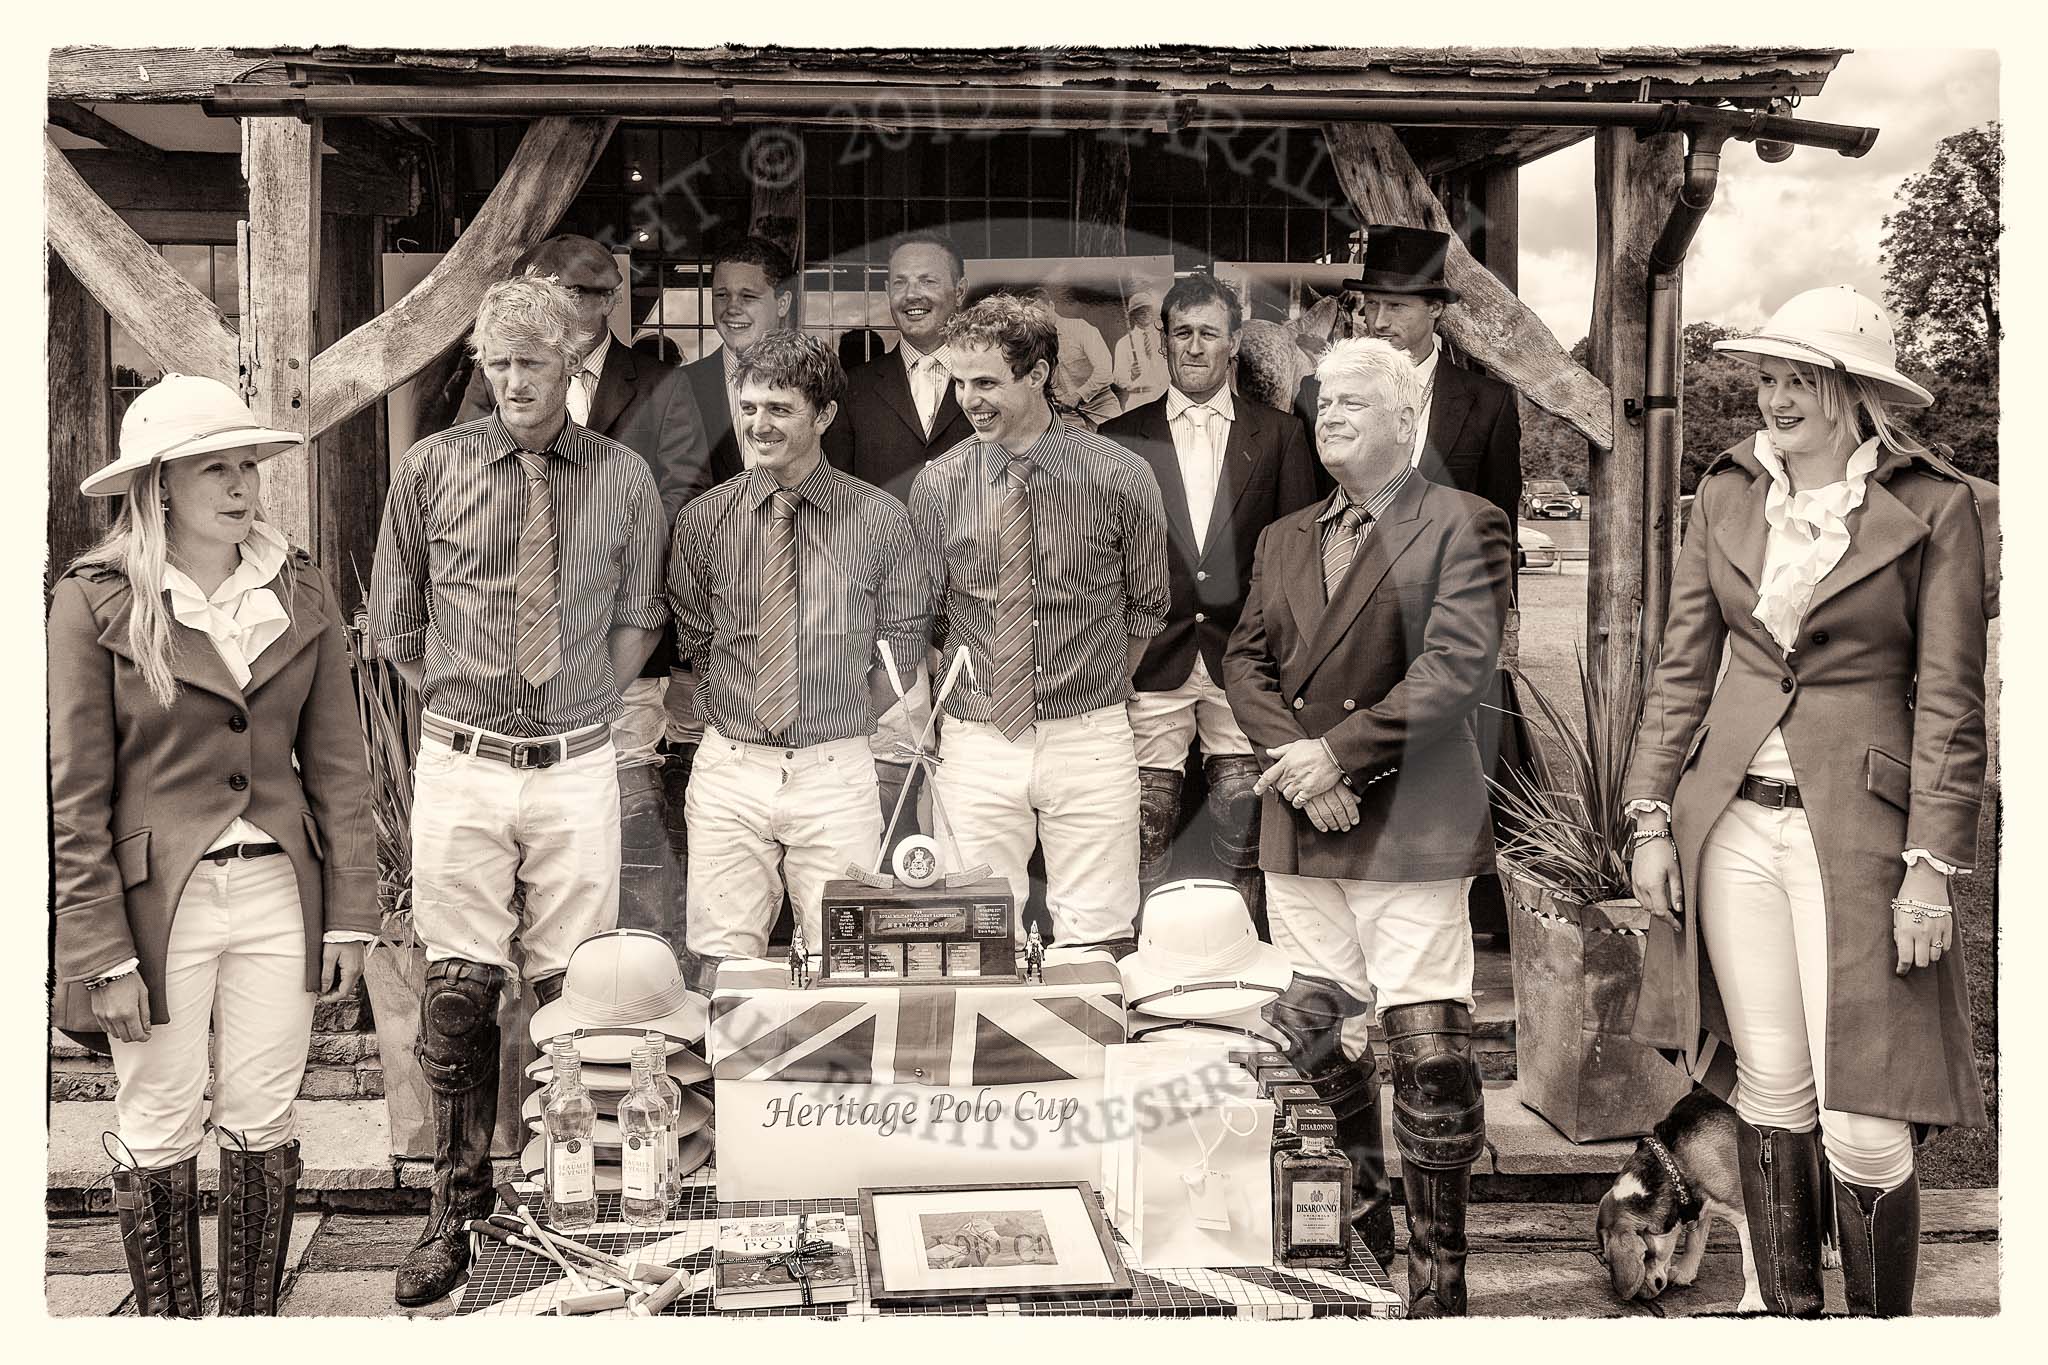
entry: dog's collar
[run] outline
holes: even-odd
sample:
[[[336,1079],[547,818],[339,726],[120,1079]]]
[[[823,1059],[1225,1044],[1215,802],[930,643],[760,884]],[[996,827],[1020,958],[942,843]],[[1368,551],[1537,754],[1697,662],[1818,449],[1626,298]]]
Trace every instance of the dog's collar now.
[[[1675,1187],[1680,1205],[1689,1205],[1692,1201],[1688,1185],[1672,1153],[1655,1135],[1646,1135],[1642,1140],[1657,1158]]]

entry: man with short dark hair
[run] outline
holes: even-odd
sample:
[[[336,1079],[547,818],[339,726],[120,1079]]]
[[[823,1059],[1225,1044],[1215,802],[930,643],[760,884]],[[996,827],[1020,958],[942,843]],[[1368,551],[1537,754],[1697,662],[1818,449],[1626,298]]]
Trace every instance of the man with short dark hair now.
[[[976,435],[925,466],[911,486],[910,513],[946,623],[945,654],[966,648],[974,670],[946,697],[941,765],[933,776],[937,822],[956,840],[964,864],[987,862],[1010,883],[1020,914],[1028,898],[1027,860],[1042,841],[1056,943],[1119,943],[1131,939],[1137,903],[1137,773],[1128,714],[1129,678],[1170,605],[1164,519],[1157,482],[1143,461],[1116,442],[1054,418],[1045,388],[1058,358],[1058,330],[1049,308],[1006,294],[995,294],[953,317],[945,334],[955,389]]]
[[[749,350],[767,336],[796,327],[797,269],[786,251],[765,237],[743,237],[715,253],[711,263],[710,311],[722,347],[682,367],[704,418],[710,450],[710,482],[716,485],[753,464],[739,435],[737,367]]]
[[[1293,984],[1266,1010],[1297,1066],[1323,1090],[1344,1086],[1364,1100],[1376,1081],[1362,1015],[1373,1007],[1393,1057],[1393,1133],[1402,1156],[1408,1218],[1411,1313],[1464,1314],[1465,1216],[1471,1165],[1484,1145],[1484,1106],[1471,1042],[1474,955],[1465,906],[1474,875],[1492,864],[1494,846],[1476,724],[1496,666],[1514,563],[1507,519],[1483,499],[1415,477],[1411,462],[1421,389],[1409,358],[1383,340],[1357,338],[1336,342],[1319,362],[1318,454],[1337,485],[1331,496],[1272,523],[1259,539],[1249,595],[1224,660],[1226,695],[1265,767],[1261,854],[1272,938],[1294,965]],[[1384,1264],[1394,1248],[1375,1097],[1337,1135],[1354,1159],[1360,1232]]]
[[[688,947],[701,961],[764,956],[786,883],[804,940],[821,946],[820,903],[826,881],[874,858],[883,825],[867,738],[893,698],[877,660],[876,642],[886,640],[899,661],[920,658],[928,633],[929,589],[903,504],[823,461],[820,440],[834,419],[845,380],[835,353],[819,337],[779,331],[751,346],[739,365],[740,418],[754,465],[692,503],[677,522],[666,582],[681,651],[699,685],[696,706],[706,725],[687,798],[690,842],[695,851],[689,890]]]
[[[1163,332],[1168,383],[1165,395],[1107,422],[1101,431],[1144,457],[1159,483],[1165,508],[1172,594],[1165,630],[1152,639],[1137,671],[1129,707],[1140,777],[1140,884],[1147,891],[1168,876],[1189,747],[1200,739],[1216,853],[1264,933],[1263,882],[1258,866],[1259,799],[1252,791],[1262,769],[1231,712],[1221,684],[1223,654],[1249,586],[1253,548],[1266,525],[1316,499],[1316,464],[1297,422],[1260,405],[1235,401],[1228,381],[1243,319],[1238,296],[1205,274],[1178,280],[1165,297]]]
[[[412,806],[413,923],[428,960],[419,1055],[434,1098],[436,1150],[433,1202],[424,1234],[397,1270],[396,1299],[411,1307],[444,1297],[468,1264],[467,1222],[493,1206],[491,1154],[500,1060],[496,1007],[519,938],[522,971],[542,1000],[555,996],[575,945],[616,925],[620,871],[619,790],[611,731],[623,683],[636,675],[669,615],[661,593],[662,510],[653,474],[636,453],[569,420],[565,399],[582,356],[574,298],[558,283],[529,275],[494,284],[485,294],[470,342],[496,399],[496,413],[423,440],[406,453],[393,475],[372,575],[369,613],[378,648],[420,693],[423,709]]]

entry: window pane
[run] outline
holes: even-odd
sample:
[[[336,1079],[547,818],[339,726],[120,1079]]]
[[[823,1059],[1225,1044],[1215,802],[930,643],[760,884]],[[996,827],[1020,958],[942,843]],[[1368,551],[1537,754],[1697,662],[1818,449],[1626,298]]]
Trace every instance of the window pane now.
[[[230,320],[239,316],[241,299],[237,250],[229,246],[213,246],[211,252],[214,287],[212,297],[215,304]]]
[[[201,245],[174,245],[160,248],[166,262],[189,284],[203,296],[212,297],[211,248]]]

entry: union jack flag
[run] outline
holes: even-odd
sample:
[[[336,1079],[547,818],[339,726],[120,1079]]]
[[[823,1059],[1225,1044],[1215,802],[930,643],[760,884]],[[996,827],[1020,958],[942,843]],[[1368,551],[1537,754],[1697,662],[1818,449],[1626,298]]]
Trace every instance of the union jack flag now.
[[[1126,1039],[1122,985],[1114,960],[1103,950],[1049,950],[1042,984],[857,986],[790,988],[787,968],[761,960],[735,959],[721,964],[711,1005],[708,1045],[715,1079],[939,1086],[994,1085],[1100,1077],[1104,1047]]]

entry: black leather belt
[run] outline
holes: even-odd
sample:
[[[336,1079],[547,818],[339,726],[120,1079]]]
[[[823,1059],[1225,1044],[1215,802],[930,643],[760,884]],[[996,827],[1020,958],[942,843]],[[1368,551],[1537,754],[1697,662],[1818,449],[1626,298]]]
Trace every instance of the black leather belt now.
[[[202,857],[220,866],[231,860],[244,860],[261,858],[283,853],[282,845],[273,842],[232,844],[208,851]]]
[[[1737,792],[1738,797],[1770,809],[1804,808],[1797,785],[1751,774],[1745,776]]]
[[[556,735],[527,740],[512,740],[460,727],[428,712],[422,718],[422,732],[446,743],[453,751],[495,760],[520,770],[543,769],[594,750],[611,739],[610,726],[599,725],[566,735]]]

